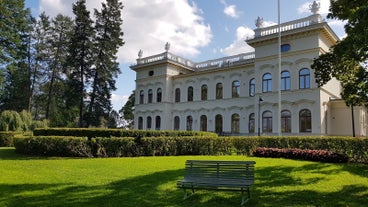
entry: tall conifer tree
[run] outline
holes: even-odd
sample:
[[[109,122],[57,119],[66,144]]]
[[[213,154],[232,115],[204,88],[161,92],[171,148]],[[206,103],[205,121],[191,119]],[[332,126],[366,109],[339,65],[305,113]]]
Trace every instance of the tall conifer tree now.
[[[93,46],[92,39],[94,35],[94,31],[92,25],[93,22],[90,17],[90,12],[86,9],[86,0],[78,0],[73,6],[73,13],[75,14],[74,29],[71,39],[70,46],[68,62],[70,67],[68,72],[69,84],[69,89],[66,95],[68,103],[68,106],[73,107],[78,106],[79,116],[79,127],[86,126],[83,122],[83,115],[85,111],[84,102],[85,97],[86,99],[86,92],[91,75],[91,69],[93,62]]]
[[[123,34],[121,28],[122,23],[121,12],[123,5],[119,0],[107,0],[106,3],[102,3],[102,7],[101,11],[95,10],[96,23],[95,24],[95,39],[94,37],[95,59],[94,66],[92,72],[92,90],[89,96],[90,100],[88,110],[88,115],[87,124],[95,126],[101,126],[100,122],[102,118],[106,120],[109,118],[109,114],[112,108],[111,99],[111,94],[114,89],[116,91],[115,80],[120,72],[119,65],[117,61],[117,54],[118,50],[124,43],[122,38]]]

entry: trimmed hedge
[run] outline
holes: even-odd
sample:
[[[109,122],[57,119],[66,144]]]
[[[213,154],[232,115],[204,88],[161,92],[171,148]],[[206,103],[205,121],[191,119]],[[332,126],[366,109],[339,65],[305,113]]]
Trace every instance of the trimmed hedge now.
[[[133,156],[162,156],[185,155],[214,155],[239,154],[252,155],[254,150],[259,147],[270,148],[312,150],[325,150],[347,155],[350,161],[355,162],[368,163],[368,138],[338,137],[300,137],[296,136],[284,137],[215,137],[211,136],[185,136],[181,137],[177,136],[147,137],[142,136],[134,137],[115,137],[111,136],[107,137],[88,138],[74,137],[42,136],[35,136],[24,140],[16,139],[18,143],[15,146],[18,152],[29,154],[60,156],[110,157]],[[75,143],[68,145],[66,142],[68,141]],[[55,138],[57,144],[52,144]],[[73,146],[79,148],[74,151]],[[116,130],[120,132],[126,130]],[[52,151],[51,148],[57,148]]]
[[[92,157],[92,151],[90,143],[87,137],[59,137],[55,136],[51,137],[47,136],[39,136],[35,137],[14,138],[14,145],[17,153],[41,156],[51,156],[74,157]]]
[[[347,155],[325,150],[312,150],[290,149],[268,148],[257,148],[253,153],[254,156],[261,157],[283,158],[293,159],[306,160],[324,162],[339,163],[343,163],[348,162],[349,159]]]
[[[13,147],[14,145],[13,146],[13,141],[14,137],[18,136],[16,135],[21,135],[21,133],[19,132],[10,132],[0,131],[0,147]]]
[[[33,131],[34,136],[63,136],[86,137],[90,138],[103,137],[107,138],[114,137],[132,137],[136,138],[151,137],[173,137],[194,136],[216,137],[219,136],[215,133],[210,132],[194,131],[173,131],[165,130],[161,131],[157,130],[132,130],[114,129],[92,128],[38,128]]]

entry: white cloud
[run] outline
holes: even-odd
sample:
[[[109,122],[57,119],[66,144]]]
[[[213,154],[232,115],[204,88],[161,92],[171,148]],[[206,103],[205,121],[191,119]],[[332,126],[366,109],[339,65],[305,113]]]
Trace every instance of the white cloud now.
[[[247,27],[241,26],[237,28],[236,33],[236,38],[233,43],[232,43],[227,47],[223,49],[219,50],[222,51],[220,52],[227,56],[239,54],[241,53],[252,52],[254,51],[254,48],[253,48],[246,43],[245,40],[246,40],[253,37],[254,35],[254,31]]]
[[[118,111],[124,106],[127,101],[129,97],[129,95],[121,95],[113,93],[111,98],[111,102],[114,107],[114,110]]]
[[[227,5],[226,1],[224,0],[219,1],[225,6],[225,7],[223,11],[227,16],[234,18],[238,18],[239,16],[240,11],[239,13],[237,10],[236,5]]]
[[[144,57],[164,52],[164,46],[166,42],[170,42],[171,46],[170,51],[176,54],[188,57],[194,57],[200,53],[199,48],[203,47],[209,44],[212,38],[212,34],[210,26],[204,23],[204,19],[200,15],[203,13],[194,3],[189,5],[188,0],[128,0],[122,1],[124,6],[122,13],[123,23],[122,27],[124,34],[123,38],[126,43],[118,52],[119,61],[127,63],[133,63],[137,57],[138,51],[142,48]],[[49,16],[54,16],[58,13],[62,13],[66,15],[73,16],[72,5],[76,0],[40,0],[40,11],[45,11]],[[91,12],[91,16],[93,16],[93,8],[100,8],[102,0],[93,0],[86,3],[87,7]]]
[[[224,13],[229,16],[233,18],[238,18],[239,16],[238,11],[237,13],[236,6],[234,5],[228,5],[230,6],[226,6],[224,9]]]
[[[320,5],[319,14],[324,15],[328,14],[329,10],[330,2],[330,0],[321,0],[316,2],[321,4]],[[307,13],[311,14],[310,8],[311,2],[306,2],[298,8],[298,13],[301,14]]]
[[[212,35],[210,26],[205,24],[203,18],[199,15],[201,12],[194,4],[190,5],[187,0],[152,0],[148,1],[144,0],[136,0],[132,1],[125,1],[125,6],[123,12],[123,22],[124,39],[126,43],[119,53],[121,58],[125,61],[131,61],[136,59],[139,50],[143,49],[143,57],[164,52],[164,46],[166,42],[170,42],[171,46],[170,52],[187,57],[197,56],[200,53],[199,48],[207,45],[211,42]]]

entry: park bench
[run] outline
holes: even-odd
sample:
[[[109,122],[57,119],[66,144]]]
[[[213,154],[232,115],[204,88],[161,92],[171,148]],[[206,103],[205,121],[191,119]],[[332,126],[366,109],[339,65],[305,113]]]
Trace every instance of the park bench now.
[[[177,187],[184,189],[184,200],[188,198],[187,189],[189,189],[194,193],[196,189],[212,190],[225,191],[241,191],[242,197],[241,205],[244,205],[250,198],[250,187],[254,182],[254,169],[255,161],[219,161],[197,160],[187,160],[185,164],[185,168],[184,179],[177,181]],[[245,191],[248,194],[246,199]]]

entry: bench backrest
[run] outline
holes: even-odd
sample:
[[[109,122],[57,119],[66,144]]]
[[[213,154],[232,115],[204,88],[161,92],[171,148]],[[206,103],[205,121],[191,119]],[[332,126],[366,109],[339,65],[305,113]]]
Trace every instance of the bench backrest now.
[[[243,180],[254,180],[254,169],[255,161],[219,161],[197,160],[187,160],[185,170],[185,177],[206,178],[232,179]]]

